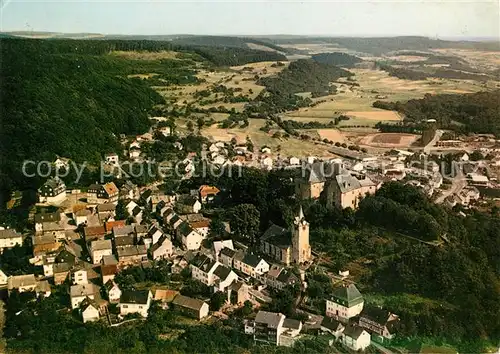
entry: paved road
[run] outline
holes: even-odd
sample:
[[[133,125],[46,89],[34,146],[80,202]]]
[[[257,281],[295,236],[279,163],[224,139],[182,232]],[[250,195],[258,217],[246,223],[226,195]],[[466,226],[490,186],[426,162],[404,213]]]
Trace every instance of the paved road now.
[[[435,134],[432,140],[425,146],[423,150],[425,154],[426,153],[429,154],[432,148],[440,139],[444,132],[445,131],[440,130],[436,130]]]
[[[466,179],[461,170],[457,172],[457,176],[452,180],[452,184],[450,188],[447,190],[443,190],[442,195],[437,198],[435,202],[435,203],[439,204],[443,202],[447,197],[453,194],[458,194],[462,189],[466,187],[467,183]]]

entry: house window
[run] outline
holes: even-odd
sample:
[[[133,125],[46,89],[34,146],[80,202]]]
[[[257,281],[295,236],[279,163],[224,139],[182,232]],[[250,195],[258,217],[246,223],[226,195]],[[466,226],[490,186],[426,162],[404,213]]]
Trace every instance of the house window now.
[[[122,305],[123,308],[128,308],[128,305]]]
[[[139,309],[142,309],[144,307],[142,306],[138,306]]]

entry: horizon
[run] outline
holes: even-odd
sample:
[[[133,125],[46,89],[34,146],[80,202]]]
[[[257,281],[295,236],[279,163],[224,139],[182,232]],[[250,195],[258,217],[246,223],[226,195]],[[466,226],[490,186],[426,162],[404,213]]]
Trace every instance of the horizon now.
[[[265,2],[254,0],[229,2],[214,2],[207,0],[192,2],[157,1],[149,2],[138,0],[122,3],[112,0],[102,3],[95,1],[82,3],[72,0],[63,2],[36,0],[4,0],[0,6],[0,32],[39,32],[136,36],[202,35],[221,36],[267,36],[359,37],[366,38],[419,36],[434,39],[499,39],[499,5],[496,1],[484,0],[473,3],[469,2],[442,0],[415,2],[390,2],[379,0],[369,2],[365,0],[349,2],[342,0],[326,2],[307,1],[299,2],[294,1],[286,2],[280,0]]]

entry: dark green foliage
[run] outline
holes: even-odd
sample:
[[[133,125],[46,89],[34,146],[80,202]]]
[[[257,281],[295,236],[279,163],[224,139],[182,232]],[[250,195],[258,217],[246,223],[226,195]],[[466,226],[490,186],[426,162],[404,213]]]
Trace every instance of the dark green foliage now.
[[[0,269],[5,272],[7,276],[13,275],[17,275],[35,273],[36,267],[29,263],[29,259],[32,258],[32,247],[26,243],[22,246],[17,245],[12,248],[6,248],[0,255]]]
[[[318,63],[334,65],[343,67],[350,68],[354,67],[356,63],[364,62],[361,58],[346,53],[336,52],[331,53],[321,53],[312,55],[312,59],[318,62]]]
[[[247,240],[250,244],[254,244],[259,233],[260,219],[260,213],[256,207],[252,204],[241,204],[232,208],[227,211],[227,217],[229,221],[231,227],[231,231],[236,235],[242,238]]]
[[[225,47],[194,46],[196,47],[188,47],[193,51],[210,62],[217,66],[235,66],[255,62],[268,61],[287,60],[284,55],[274,52],[253,50],[244,48]]]
[[[227,295],[220,291],[213,293],[210,299],[210,310],[213,311],[219,311],[220,309],[224,304],[227,299]]]
[[[189,279],[181,290],[181,294],[185,296],[192,297],[197,297],[199,296],[205,298],[210,297],[211,291],[210,293],[210,288],[206,285],[199,281],[194,279]]]
[[[288,95],[303,92],[310,92],[317,93],[321,95],[326,95],[329,91],[329,83],[336,80],[341,77],[349,77],[353,74],[336,66],[326,64],[322,64],[312,60],[301,59],[290,63],[289,67],[280,72],[276,77],[265,77],[258,80],[257,84],[265,86],[267,91],[277,94],[284,95]]]
[[[500,95],[500,90],[489,92],[481,92],[470,94],[454,94],[432,95],[428,94],[422,99],[413,99],[406,102],[374,102],[373,106],[384,109],[395,110],[403,114],[405,118],[405,122],[416,123],[424,121],[428,119],[436,119],[440,127],[464,133],[489,133],[500,136],[500,121],[498,118],[498,114]]]

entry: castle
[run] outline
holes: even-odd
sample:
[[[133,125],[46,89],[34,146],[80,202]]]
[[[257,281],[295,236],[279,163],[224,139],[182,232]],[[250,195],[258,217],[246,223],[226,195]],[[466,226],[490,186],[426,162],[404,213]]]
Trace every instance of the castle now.
[[[309,223],[306,221],[301,206],[299,213],[294,219],[292,226],[288,229],[283,228],[276,225],[271,225],[262,236],[260,246],[261,252],[288,266],[292,263],[299,264],[303,264],[311,261],[312,257],[311,252],[311,248],[309,242]]]

